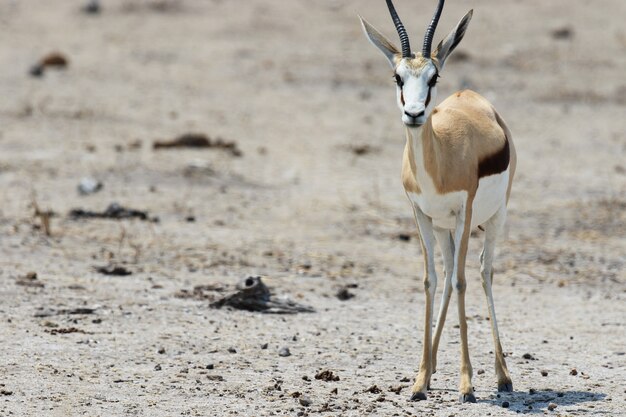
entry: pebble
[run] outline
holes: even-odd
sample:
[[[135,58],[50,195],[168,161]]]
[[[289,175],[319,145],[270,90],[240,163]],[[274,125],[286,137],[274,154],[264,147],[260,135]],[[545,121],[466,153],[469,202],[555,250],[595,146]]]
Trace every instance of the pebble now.
[[[212,364],[207,364],[206,367],[206,369],[210,370],[214,369],[214,364],[210,363]]]
[[[572,370],[571,368],[570,375],[575,376],[579,373],[578,372],[576,368],[573,368]]]
[[[268,343],[264,343],[261,345],[261,349],[267,349],[268,347]]]
[[[158,350],[158,354],[165,354],[166,351],[164,347],[160,347]]]
[[[553,403],[549,403],[547,408],[548,408],[549,411],[552,411],[556,409],[557,408],[557,404]]]
[[[287,357],[291,355],[289,348],[285,347],[279,348],[278,355],[282,357]]]
[[[509,404],[510,405],[508,401],[503,401],[502,403],[502,407],[505,408],[509,408]]]
[[[312,403],[311,399],[309,397],[305,396],[301,396],[299,399],[299,403],[303,406],[307,407],[311,405]]]
[[[103,183],[94,178],[90,177],[83,177],[80,181],[77,187],[79,194],[83,195],[87,195],[95,193],[99,191],[103,188]]]
[[[161,365],[159,364],[157,364],[154,368],[155,371],[161,371],[162,369]]]
[[[237,350],[233,347],[229,347],[228,350],[229,353],[233,353],[233,354],[237,353]]]
[[[548,371],[546,370],[542,370],[540,371],[542,376],[544,377],[548,376]]]

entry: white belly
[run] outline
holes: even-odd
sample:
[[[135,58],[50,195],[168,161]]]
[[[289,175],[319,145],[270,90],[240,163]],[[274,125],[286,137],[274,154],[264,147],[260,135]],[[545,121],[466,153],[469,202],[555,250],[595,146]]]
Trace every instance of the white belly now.
[[[468,195],[467,191],[458,191],[445,194],[437,194],[431,181],[420,181],[421,194],[408,193],[410,200],[414,203],[428,216],[432,218],[434,226],[446,229],[456,229],[456,216],[465,205]],[[473,202],[471,227],[473,228],[484,223],[491,218],[506,200],[506,194],[509,177],[509,168],[504,172],[479,179],[478,189]]]

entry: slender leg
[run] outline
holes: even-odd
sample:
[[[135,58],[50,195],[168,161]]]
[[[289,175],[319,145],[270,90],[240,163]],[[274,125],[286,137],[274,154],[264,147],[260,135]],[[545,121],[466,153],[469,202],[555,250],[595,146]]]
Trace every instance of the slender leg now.
[[[436,373],[437,359],[437,353],[440,340],[451,296],[451,282],[454,265],[454,244],[450,230],[435,228],[435,235],[443,254],[445,282],[438,315],[435,333],[432,346],[432,373]]]
[[[461,367],[460,390],[460,402],[476,402],[471,381],[472,375],[472,369],[469,355],[467,331],[467,322],[465,312],[465,292],[466,288],[465,271],[465,263],[468,246],[472,214],[472,207],[473,197],[469,197],[466,202],[457,215],[456,227],[454,239],[455,248],[454,267],[452,278],[452,284],[456,291],[458,298],[458,309],[461,344]]]
[[[426,299],[423,348],[423,352],[419,370],[415,383],[412,388],[412,393],[411,400],[416,401],[425,400],[432,372],[431,349],[432,344],[431,340],[434,297],[437,284],[437,278],[434,263],[434,254],[435,238],[434,238],[432,221],[429,217],[425,215],[417,205],[413,204],[416,221],[419,228],[420,236],[424,258],[425,269],[424,276],[424,287]]]
[[[494,302],[492,292],[492,284],[493,276],[492,263],[494,254],[496,238],[503,226],[506,218],[506,206],[503,204],[499,210],[485,225],[485,239],[483,251],[481,255],[481,270],[482,284],[486,295],[495,348],[495,367],[498,384],[498,391],[513,392],[513,387],[511,378],[507,368],[500,340],[496,318]]]

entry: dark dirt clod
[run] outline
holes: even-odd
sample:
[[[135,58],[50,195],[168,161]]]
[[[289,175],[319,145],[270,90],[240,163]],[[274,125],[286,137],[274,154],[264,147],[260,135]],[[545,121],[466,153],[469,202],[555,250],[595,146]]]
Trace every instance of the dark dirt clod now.
[[[555,410],[557,408],[557,404],[553,403],[549,403],[547,407],[548,410],[551,411]]]
[[[9,390],[2,389],[1,391],[0,389],[0,395],[7,396],[9,396],[13,394],[13,391],[9,391]]]
[[[39,281],[36,272],[29,272],[23,276],[18,277],[16,280],[16,285],[35,288],[42,288],[46,285],[43,282]]]
[[[33,317],[39,318],[48,317],[58,315],[62,315],[69,314],[67,315],[94,314],[97,309],[93,308],[82,307],[70,309],[61,309],[57,310],[49,308],[40,307]]]
[[[325,381],[325,382],[338,381],[340,380],[339,376],[334,374],[333,371],[329,370],[324,370],[319,372],[315,375],[315,379]]]
[[[159,364],[157,364],[154,368],[155,371],[161,371],[162,369],[161,365]]]
[[[548,371],[546,370],[541,370],[540,372],[543,377],[544,377],[548,376]]]
[[[297,391],[293,392],[289,395],[293,398],[299,398],[301,395],[301,393]]]
[[[263,350],[268,348],[269,344],[268,346],[268,343],[264,343],[261,345],[261,349],[263,349]]]
[[[206,367],[207,370],[211,370],[214,369],[214,364],[207,364]]]
[[[67,328],[54,328],[49,330],[47,329],[44,331],[52,335],[62,334],[79,333],[85,334],[87,333],[83,330],[79,329],[75,327],[71,327]]]
[[[285,347],[279,348],[278,355],[282,357],[286,357],[291,356],[291,354],[289,348]]]
[[[208,148],[221,149],[230,152],[233,156],[238,157],[242,156],[242,153],[235,142],[229,142],[219,138],[213,140],[204,134],[198,133],[187,133],[169,141],[155,141],[152,148],[156,150],[160,149],[183,148]]]
[[[352,293],[348,291],[348,289],[344,287],[345,288],[341,288],[336,294],[336,296],[339,300],[344,301],[348,300],[356,296]]]
[[[576,368],[572,368],[574,369],[571,369],[569,374],[573,376],[579,375],[578,374],[578,372]]]
[[[396,236],[397,239],[403,241],[407,242],[411,240],[411,235],[408,233],[398,233]]]
[[[485,373],[485,370],[483,369],[478,369],[477,372],[478,375],[481,375]]]
[[[379,394],[383,391],[376,385],[372,385],[372,386],[365,390],[364,392],[368,392],[374,394]]]
[[[377,153],[380,152],[380,148],[376,147],[366,144],[356,144],[348,146],[348,148],[353,154],[357,156],[361,156],[373,153]]]
[[[237,350],[233,347],[229,347],[228,350],[228,352],[233,354],[237,353]]]
[[[553,39],[563,40],[572,38],[574,34],[574,30],[571,27],[567,26],[563,26],[565,27],[557,28],[551,31],[551,35]]]
[[[338,388],[334,387],[336,388],[334,388],[329,392],[332,394],[338,394]]]
[[[132,271],[129,270],[123,266],[117,265],[108,265],[104,266],[97,266],[93,268],[98,272],[105,275],[116,276],[125,276],[132,275]]]
[[[401,391],[407,386],[401,385],[399,385],[394,387],[392,386],[389,387],[389,392],[392,392],[398,395],[402,392]]]
[[[87,14],[99,14],[101,10],[100,3],[96,0],[91,0],[83,9],[83,11]]]
[[[99,212],[81,209],[72,209],[69,214],[69,217],[75,220],[78,219],[110,219],[114,220],[129,219],[137,219],[145,221],[151,221],[156,222],[158,218],[150,218],[147,212],[139,210],[126,208],[116,203],[111,203],[104,211]]]
[[[223,376],[219,375],[209,375],[208,374],[207,379],[214,381],[224,381],[224,380]]]
[[[503,401],[501,405],[502,405],[503,408],[509,408],[510,405],[508,401]]]
[[[248,277],[238,283],[235,290],[216,301],[211,303],[209,307],[216,308],[220,308],[224,306],[228,306],[237,309],[274,314],[293,314],[303,312],[315,312],[313,308],[287,300],[273,300],[269,289],[262,281],[260,277]]]
[[[305,376],[302,376],[302,380],[306,381],[310,381],[310,379],[307,375],[303,375]]]
[[[522,357],[525,359],[530,360],[536,360],[536,359],[533,355],[529,353],[524,353]]]
[[[165,348],[161,347],[162,348],[159,348],[157,352],[159,353],[157,354],[165,354],[166,351]]]
[[[68,59],[62,54],[58,52],[53,52],[43,57],[38,63],[31,67],[29,71],[31,76],[39,77],[43,75],[45,68],[54,68],[63,69],[67,67],[69,63]]]

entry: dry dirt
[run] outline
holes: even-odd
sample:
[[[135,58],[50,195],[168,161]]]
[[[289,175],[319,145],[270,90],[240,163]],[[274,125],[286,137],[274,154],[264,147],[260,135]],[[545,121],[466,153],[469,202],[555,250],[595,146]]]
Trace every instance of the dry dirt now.
[[[106,0],[99,15],[82,14],[79,1],[2,0],[0,10],[0,170],[0,416],[222,416],[309,415],[370,416],[625,415],[626,214],[626,1],[448,1],[436,38],[437,42],[471,6],[476,12],[465,39],[443,73],[438,101],[460,88],[469,86],[492,100],[513,131],[519,162],[506,231],[497,252],[494,290],[501,334],[516,392],[496,395],[491,336],[477,262],[482,232],[473,233],[468,261],[468,317],[477,404],[457,404],[458,332],[453,300],[430,398],[421,404],[407,401],[420,356],[423,324],[422,261],[410,211],[399,180],[403,135],[391,74],[382,55],[364,40],[355,14],[360,13],[394,40],[396,36],[382,0],[199,1]],[[228,287],[249,275],[260,275],[273,292],[314,308],[316,313],[277,315],[209,308],[213,288]],[[436,2],[395,0],[416,46]],[[240,157],[228,147],[153,149],[154,143],[193,132],[236,144]],[[147,219],[72,219],[71,209],[103,211],[112,203],[147,212]],[[41,77],[29,76],[30,67],[55,50],[67,57],[67,68],[46,67]],[[82,197],[75,188],[86,175],[103,181],[102,191]],[[95,270],[105,265],[130,274],[111,277]],[[345,286],[354,297],[342,301],[335,296]],[[278,356],[285,346],[292,355]]]

